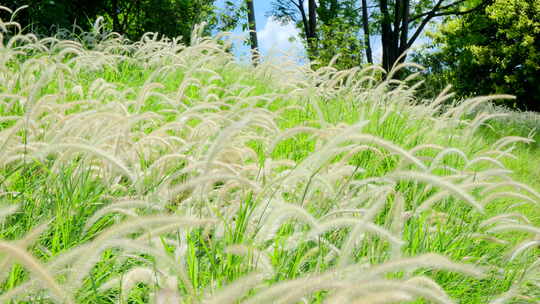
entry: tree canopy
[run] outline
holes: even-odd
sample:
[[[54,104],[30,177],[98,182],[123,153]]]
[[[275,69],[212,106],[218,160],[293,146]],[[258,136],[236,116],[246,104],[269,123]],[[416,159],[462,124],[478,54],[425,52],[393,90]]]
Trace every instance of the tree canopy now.
[[[425,62],[429,65],[439,64],[438,77],[442,77],[443,81],[452,83],[456,91],[463,96],[470,95],[501,93],[509,93],[517,96],[514,106],[530,110],[540,110],[540,0],[492,0],[485,8],[476,12],[456,18],[448,18],[441,23],[439,31],[432,35],[435,43],[433,47],[434,52],[425,57],[430,57],[429,61]]]
[[[28,27],[34,33],[46,36],[56,34],[60,28],[72,29],[75,24],[84,30],[88,29],[93,20],[101,15],[107,20],[113,30],[123,34],[130,39],[137,39],[146,32],[157,32],[170,37],[182,36],[184,42],[189,43],[192,31],[196,24],[207,22],[209,31],[217,24],[215,0],[95,0],[91,1],[81,0],[7,0],[1,4],[15,9],[24,5],[29,5],[26,9],[21,11],[17,20],[23,27]]]
[[[349,67],[358,65],[362,63],[362,53],[365,48],[367,63],[374,63],[371,48],[371,36],[376,35],[380,42],[382,50],[380,61],[385,70],[390,70],[400,56],[402,61],[406,58],[401,55],[409,49],[422,34],[428,24],[438,17],[463,15],[471,13],[484,7],[488,0],[439,0],[435,1],[395,0],[322,0],[317,1],[295,0],[274,0],[271,15],[284,22],[293,22],[301,29],[310,59],[318,59],[326,64],[335,54],[342,53],[342,67]]]

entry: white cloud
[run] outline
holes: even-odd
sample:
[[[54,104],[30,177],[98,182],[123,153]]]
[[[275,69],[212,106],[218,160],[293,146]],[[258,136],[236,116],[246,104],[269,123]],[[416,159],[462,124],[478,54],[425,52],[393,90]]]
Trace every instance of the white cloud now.
[[[278,21],[271,17],[266,20],[266,23],[263,29],[258,31],[259,46],[262,54],[267,55],[282,54],[284,53],[294,55],[300,55],[304,53],[304,48],[299,36],[299,30],[292,24],[283,25]]]

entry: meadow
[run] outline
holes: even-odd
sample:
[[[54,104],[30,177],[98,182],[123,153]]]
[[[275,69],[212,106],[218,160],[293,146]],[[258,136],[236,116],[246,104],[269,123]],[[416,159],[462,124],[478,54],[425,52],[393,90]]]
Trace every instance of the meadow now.
[[[76,39],[57,37],[41,38],[18,30],[16,22],[0,22],[0,286],[0,303],[498,303],[540,303],[540,152],[535,131],[540,122],[537,114],[510,112],[490,105],[490,101],[513,98],[503,95],[454,100],[450,89],[434,93],[433,99],[419,100],[414,93],[422,84],[417,73],[402,81],[392,80],[392,74],[411,65],[398,65],[387,75],[377,66],[339,71],[330,66],[313,71],[286,59],[264,61],[256,67],[239,64],[220,39],[200,36],[200,28],[194,30],[191,47],[150,33],[135,43],[103,30],[99,18],[92,32],[78,33]]]

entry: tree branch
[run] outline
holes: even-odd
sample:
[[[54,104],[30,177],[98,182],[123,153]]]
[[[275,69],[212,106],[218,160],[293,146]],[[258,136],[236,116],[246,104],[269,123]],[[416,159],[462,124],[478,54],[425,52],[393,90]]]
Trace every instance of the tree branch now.
[[[414,42],[416,40],[427,24],[434,16],[438,10],[439,10],[441,5],[444,0],[438,0],[438,1],[431,11],[429,11],[427,15],[421,23],[407,44],[407,48],[410,48]]]
[[[441,10],[441,5],[443,0],[439,0],[432,10],[429,11],[424,19],[411,38],[407,44],[407,48],[410,48],[422,31],[423,29],[432,18],[441,16],[454,15],[462,15],[470,13],[481,8],[491,0],[484,0],[479,4],[475,7],[468,10],[462,11],[453,11],[437,12]],[[455,5],[465,0],[459,0],[451,4],[447,5],[443,7],[450,7],[451,5]]]
[[[446,16],[453,15],[463,15],[468,14],[477,10],[481,9],[484,6],[480,4],[480,5],[470,9],[462,11],[449,11],[437,13],[432,16],[435,17]],[[486,1],[482,3],[487,3],[487,1]]]
[[[450,12],[442,12],[443,11],[456,6],[460,4],[465,2],[467,0],[458,0],[450,4],[442,6],[436,10],[441,11],[441,13],[436,13],[435,17],[439,16],[452,15],[461,15],[469,13],[474,11],[480,8],[486,4],[487,4],[488,0],[484,0],[474,8],[468,10],[462,11],[455,10]],[[411,22],[415,21],[419,19],[428,15],[433,12],[433,9],[429,11],[412,17],[408,20]],[[443,13],[445,14],[441,15],[439,15]]]
[[[291,3],[299,9],[299,10],[303,9],[303,4],[304,0],[300,0],[297,2],[294,0],[289,0],[290,4]]]
[[[309,38],[309,29],[308,20],[303,6],[304,0],[298,0],[298,3],[295,2],[297,1],[291,0],[289,1],[296,5],[300,12],[304,29],[304,33],[307,39],[308,36]]]

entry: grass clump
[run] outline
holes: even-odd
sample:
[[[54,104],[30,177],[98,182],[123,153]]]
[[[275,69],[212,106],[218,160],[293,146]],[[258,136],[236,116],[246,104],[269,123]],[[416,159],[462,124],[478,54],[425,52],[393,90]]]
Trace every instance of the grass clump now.
[[[481,97],[447,106],[447,91],[430,101],[416,100],[414,77],[402,82],[380,79],[381,71],[375,67],[338,71],[329,66],[315,71],[289,63],[264,62],[256,67],[240,66],[217,40],[193,35],[191,47],[149,33],[134,44],[115,34],[104,34],[97,23],[93,32],[83,35],[80,42],[51,38],[39,39],[31,34],[12,33],[0,48],[0,238],[0,303],[180,303],[299,303],[393,303],[397,302],[472,303],[537,302],[539,298],[539,183],[530,182],[522,169],[538,156],[528,135],[505,134],[503,139],[489,132],[490,120],[499,118],[479,109],[491,99],[507,96]]]

